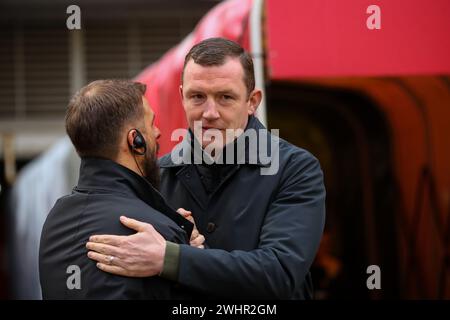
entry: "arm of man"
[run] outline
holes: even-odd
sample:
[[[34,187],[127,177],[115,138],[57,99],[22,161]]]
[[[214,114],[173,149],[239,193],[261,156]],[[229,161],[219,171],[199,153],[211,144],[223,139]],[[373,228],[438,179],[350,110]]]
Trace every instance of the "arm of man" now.
[[[179,268],[179,245],[170,241],[166,241],[160,233],[150,224],[122,216],[120,218],[121,223],[127,227],[138,232],[129,236],[107,235],[101,235],[91,236],[86,246],[89,258],[97,261],[97,267],[104,271],[118,275],[132,277],[148,277],[161,274],[164,270],[165,279],[176,280]],[[190,211],[179,208],[177,212],[193,223],[194,227],[190,239],[190,245],[196,248],[203,249],[205,240],[204,236],[199,233]],[[113,261],[108,260],[112,257],[114,257]],[[145,259],[149,257],[149,262]]]
[[[300,164],[294,161],[285,168],[279,190],[267,213],[261,232],[259,245],[257,249],[248,252],[236,250],[229,252],[217,249],[200,250],[186,245],[179,245],[178,257],[179,271],[176,279],[181,284],[208,294],[227,297],[266,298],[289,299],[293,294],[301,286],[308,272],[317,251],[323,231],[325,216],[325,191],[323,183],[323,177],[318,160],[310,156]],[[156,264],[155,257],[142,252],[142,260],[132,262],[144,265],[149,269]],[[134,245],[130,250],[135,250],[140,245]],[[102,270],[113,272],[106,266]],[[143,276],[136,273],[132,276]]]

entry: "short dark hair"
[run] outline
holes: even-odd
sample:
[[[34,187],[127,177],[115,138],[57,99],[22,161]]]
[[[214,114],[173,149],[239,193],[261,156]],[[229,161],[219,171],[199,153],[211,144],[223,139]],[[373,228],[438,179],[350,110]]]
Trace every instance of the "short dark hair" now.
[[[183,83],[184,71],[187,64],[191,59],[196,63],[202,66],[220,66],[224,64],[227,58],[231,57],[234,58],[239,58],[244,71],[244,81],[249,95],[255,88],[255,81],[253,61],[249,53],[244,50],[240,45],[233,41],[222,38],[210,38],[200,42],[192,47],[185,58],[181,79]]]
[[[144,84],[133,82],[129,80],[111,79],[99,80],[90,83],[75,94],[69,102],[65,120],[66,130],[80,157],[97,157],[106,158],[114,160],[118,153],[119,138],[125,125],[131,123],[142,120],[144,115],[142,97],[145,93],[146,87]]]

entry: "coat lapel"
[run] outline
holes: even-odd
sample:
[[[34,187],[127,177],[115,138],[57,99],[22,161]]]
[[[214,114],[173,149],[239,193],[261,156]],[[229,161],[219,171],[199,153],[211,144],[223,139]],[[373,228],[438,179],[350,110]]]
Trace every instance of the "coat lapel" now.
[[[194,199],[202,209],[206,208],[208,201],[208,196],[204,188],[197,171],[193,165],[185,165],[178,171],[176,175],[180,182],[184,185],[185,189],[189,192]]]

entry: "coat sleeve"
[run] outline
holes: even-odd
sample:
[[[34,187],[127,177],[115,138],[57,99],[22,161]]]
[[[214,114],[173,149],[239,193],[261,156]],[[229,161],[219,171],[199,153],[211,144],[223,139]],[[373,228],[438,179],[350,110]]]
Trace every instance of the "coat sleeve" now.
[[[279,189],[267,213],[261,230],[258,249],[250,251],[241,251],[237,250],[229,252],[217,249],[202,250],[184,245],[180,245],[180,266],[178,278],[179,283],[208,294],[231,298],[251,298],[284,299],[292,298],[302,285],[312,263],[318,248],[324,227],[325,217],[325,191],[322,172],[318,160],[306,152],[290,159],[281,177]]]

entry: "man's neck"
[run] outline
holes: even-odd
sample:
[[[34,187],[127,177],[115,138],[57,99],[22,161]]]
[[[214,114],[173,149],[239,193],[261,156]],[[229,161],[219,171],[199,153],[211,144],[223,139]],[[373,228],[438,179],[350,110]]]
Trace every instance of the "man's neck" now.
[[[137,165],[137,160],[133,159],[132,158],[130,155],[127,155],[119,154],[113,161],[133,171],[140,176],[142,176],[142,174],[140,170]]]
[[[193,133],[194,132],[190,129],[189,128],[189,132],[191,136],[195,141],[195,143],[201,146],[201,150],[204,157],[207,157],[209,161],[207,162],[214,162],[218,160],[224,153],[228,147],[230,147],[235,144],[237,140],[248,128],[252,118],[251,117],[253,116],[249,116],[245,125],[245,129],[239,129],[240,132],[241,130],[241,134],[237,135],[234,136],[233,140],[225,144],[220,148],[211,148],[203,147],[202,144]],[[209,151],[215,152],[215,154],[211,154]],[[217,152],[214,151],[219,151]]]

